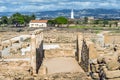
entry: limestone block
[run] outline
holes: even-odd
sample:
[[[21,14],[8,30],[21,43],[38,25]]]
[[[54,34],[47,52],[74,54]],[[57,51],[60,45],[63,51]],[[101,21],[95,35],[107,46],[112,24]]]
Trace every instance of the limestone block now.
[[[93,79],[98,80],[99,80],[99,74],[97,73],[93,73],[92,76]]]
[[[9,45],[12,46],[12,42],[13,41],[9,40]]]
[[[109,71],[110,70],[116,70],[120,68],[120,63],[116,61],[111,61],[106,64],[106,65]]]
[[[103,73],[105,76],[105,78],[109,79],[120,78],[120,70],[109,71],[104,65],[103,69]]]
[[[36,35],[41,33],[42,31],[42,29],[38,29],[40,30],[36,30],[32,33]]]
[[[46,66],[43,66],[43,70],[42,74],[45,75],[48,73],[47,68]]]
[[[115,70],[120,68],[120,63],[118,61],[118,57],[116,55],[112,55],[110,56],[106,56],[103,58],[103,62],[107,64],[106,65],[109,71],[110,70]]]
[[[9,45],[9,43],[2,43],[3,48],[7,48]]]
[[[105,58],[101,56],[97,58],[98,65],[99,64],[103,63],[103,58]]]
[[[93,44],[89,44],[89,53],[90,59],[94,59],[98,57],[98,54],[94,44],[92,43]]]
[[[95,65],[91,64],[90,67],[90,69],[94,74],[96,71]]]
[[[20,52],[21,47],[19,46],[17,47],[11,47],[9,52],[13,54],[17,54],[18,52],[19,50]]]
[[[31,35],[31,61],[30,61],[32,69],[33,69],[33,74],[36,74],[36,67],[37,69],[36,64],[36,35],[32,34],[34,35]]]
[[[31,44],[27,43],[24,43],[20,45],[22,46],[20,47],[25,48],[27,47]]]
[[[73,50],[69,50],[57,49],[53,49],[49,50],[45,50],[44,53],[46,58],[57,57],[61,57],[66,56],[66,57],[70,56],[74,56],[75,51]]]
[[[10,53],[15,54],[17,53],[17,49],[15,48],[10,48]]]
[[[107,79],[110,80],[120,80],[120,78],[114,78],[112,79]]]
[[[109,71],[106,69],[104,69],[104,74],[107,76],[105,77],[109,79],[120,78],[120,70]]]
[[[91,64],[90,67],[91,71],[95,73],[98,73],[99,71],[99,65],[97,64]]]
[[[11,38],[11,42],[12,44],[15,43],[19,43],[19,40],[14,40],[16,39],[12,40]]]
[[[34,77],[30,76],[28,77],[24,77],[24,80],[35,80]]]

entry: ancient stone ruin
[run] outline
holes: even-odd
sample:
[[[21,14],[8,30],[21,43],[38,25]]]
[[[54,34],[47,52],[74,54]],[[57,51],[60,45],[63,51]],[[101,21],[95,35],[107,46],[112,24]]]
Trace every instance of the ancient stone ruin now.
[[[45,30],[37,29],[30,34],[28,35],[24,35],[7,40],[4,41],[0,39],[0,80],[120,80],[120,43],[120,38],[119,34],[111,33],[107,32],[107,31],[99,33],[99,34],[89,32],[89,31],[85,33],[77,31],[76,32],[63,30],[59,30],[55,29]]]

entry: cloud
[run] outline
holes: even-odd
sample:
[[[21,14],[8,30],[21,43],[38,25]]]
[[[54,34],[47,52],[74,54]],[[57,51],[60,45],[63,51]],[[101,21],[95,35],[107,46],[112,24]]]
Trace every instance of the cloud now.
[[[8,9],[4,6],[0,6],[0,12],[3,12],[7,10]]]
[[[33,12],[40,11],[52,10],[63,9],[72,9],[70,8],[78,9],[93,8],[115,8],[120,9],[119,7],[120,1],[120,0],[58,0],[60,1],[56,0],[13,0],[15,1],[11,0],[0,0],[1,11],[5,12],[6,11],[12,12],[25,11],[23,12],[27,11],[25,12],[29,11]]]

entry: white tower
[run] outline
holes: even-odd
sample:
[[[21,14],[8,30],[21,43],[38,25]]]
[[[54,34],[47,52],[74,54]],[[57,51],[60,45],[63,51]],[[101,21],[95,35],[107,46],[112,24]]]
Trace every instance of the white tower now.
[[[74,19],[74,12],[72,8],[71,13],[71,19]]]

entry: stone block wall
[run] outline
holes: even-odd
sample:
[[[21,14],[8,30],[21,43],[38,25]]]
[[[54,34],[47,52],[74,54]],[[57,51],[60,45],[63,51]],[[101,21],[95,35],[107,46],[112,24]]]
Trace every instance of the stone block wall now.
[[[46,50],[44,51],[45,57],[45,58],[49,58],[60,57],[74,57],[75,56],[74,52],[75,54],[75,50],[68,49],[70,50],[64,49],[49,49],[51,50]]]
[[[76,59],[80,64],[81,60],[81,52],[82,48],[83,36],[81,33],[78,33],[77,37],[76,46],[76,53],[75,57],[76,55]]]
[[[81,66],[85,72],[88,72],[89,70],[89,49],[85,41],[86,40],[83,40],[81,53],[81,64],[80,62]]]
[[[31,36],[31,66],[33,69],[33,74],[39,73],[38,72],[38,71],[41,65],[44,54],[43,56],[43,32],[40,30],[36,30],[36,32],[35,30]]]
[[[64,32],[54,31],[46,31],[48,32],[44,32],[44,42],[47,43],[72,43],[76,41],[76,34],[74,33],[68,32],[62,31]]]
[[[90,68],[90,61],[92,61],[98,57],[97,48],[96,50],[95,45],[92,41],[80,38],[80,35],[78,38],[78,46],[79,46],[77,50],[78,54],[79,62],[81,66],[84,70],[85,72],[89,72]],[[82,46],[81,47],[81,45],[82,45]]]

